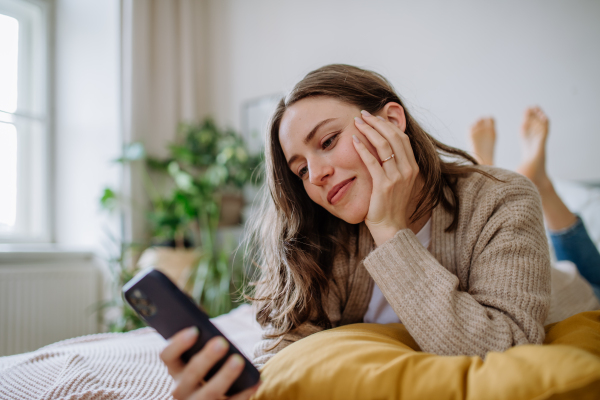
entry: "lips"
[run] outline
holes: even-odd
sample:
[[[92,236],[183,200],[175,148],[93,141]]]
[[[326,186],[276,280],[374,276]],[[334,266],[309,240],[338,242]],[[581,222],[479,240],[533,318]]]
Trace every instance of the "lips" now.
[[[336,185],[328,192],[327,199],[329,203],[333,205],[333,204],[338,202],[342,197],[355,179],[355,177],[348,179],[343,181]]]

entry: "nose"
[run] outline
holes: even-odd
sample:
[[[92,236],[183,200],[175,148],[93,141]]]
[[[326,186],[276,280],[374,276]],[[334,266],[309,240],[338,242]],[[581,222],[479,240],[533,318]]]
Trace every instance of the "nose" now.
[[[320,160],[312,160],[312,163],[310,160],[308,165],[309,171],[309,180],[311,184],[318,186],[324,185],[327,181],[329,176],[333,175],[334,168],[328,163],[324,162]]]

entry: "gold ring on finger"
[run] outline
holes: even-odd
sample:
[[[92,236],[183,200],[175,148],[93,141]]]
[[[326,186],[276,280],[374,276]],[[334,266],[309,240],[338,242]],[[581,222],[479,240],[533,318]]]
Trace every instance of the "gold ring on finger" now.
[[[391,156],[382,161],[382,164],[387,161],[395,157],[395,156],[392,152]]]

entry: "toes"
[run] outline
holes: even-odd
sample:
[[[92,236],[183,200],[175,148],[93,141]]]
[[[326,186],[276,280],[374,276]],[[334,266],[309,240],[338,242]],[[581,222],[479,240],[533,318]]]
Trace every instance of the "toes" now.
[[[541,135],[544,136],[547,134],[549,125],[547,116],[546,115],[539,106],[534,106],[526,109],[525,114],[524,120],[522,126],[522,136],[526,139],[530,137],[537,137]]]
[[[480,119],[476,121],[470,126],[470,131],[472,134],[476,133],[481,129],[483,121],[484,120]]]
[[[536,107],[530,107],[526,109],[524,117],[524,123],[528,124],[532,122],[537,119],[538,119],[538,110],[540,110]]]
[[[472,126],[473,128],[477,128],[481,127],[484,123],[485,119],[483,118],[481,118],[477,120]]]
[[[545,113],[539,107],[537,111],[538,118],[544,122],[548,121],[547,120],[547,117]]]
[[[544,122],[548,119],[546,115],[543,111],[539,106],[534,106],[526,109],[525,114],[525,119],[528,120],[536,119]]]
[[[485,117],[477,120],[471,127],[472,130],[476,129],[492,127],[493,129],[494,123],[494,119],[491,117]]]

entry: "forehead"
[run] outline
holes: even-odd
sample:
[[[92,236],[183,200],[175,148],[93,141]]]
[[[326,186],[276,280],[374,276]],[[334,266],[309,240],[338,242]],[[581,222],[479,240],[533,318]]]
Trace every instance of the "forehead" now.
[[[324,120],[332,118],[344,119],[358,115],[359,110],[358,107],[343,102],[334,98],[326,97],[311,97],[299,101],[287,108],[282,117],[279,130],[279,139],[285,156],[289,159],[293,150],[305,145],[303,141],[307,134],[319,123]]]

